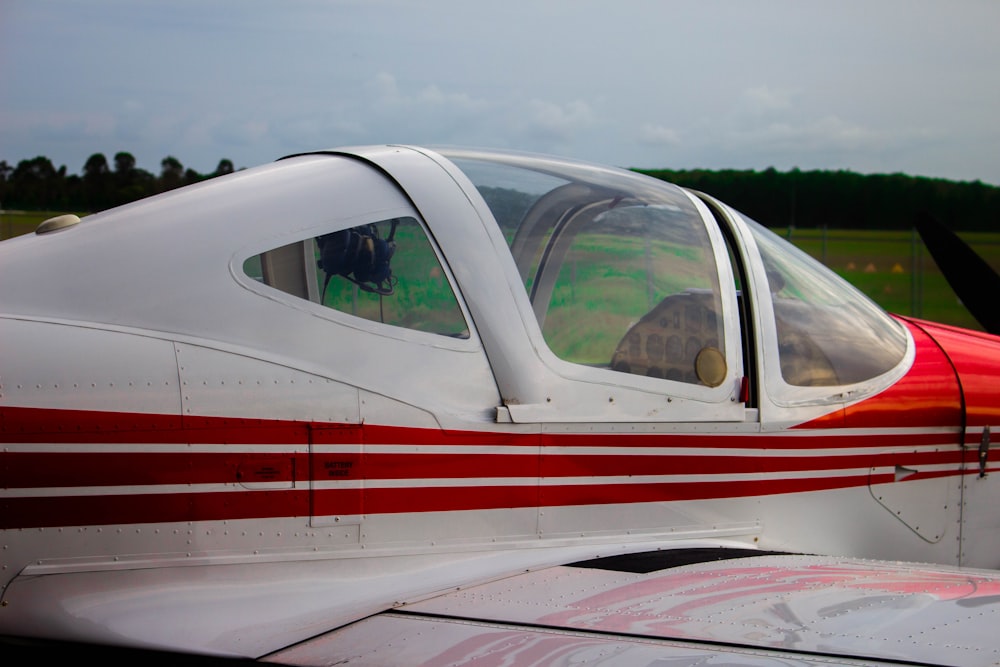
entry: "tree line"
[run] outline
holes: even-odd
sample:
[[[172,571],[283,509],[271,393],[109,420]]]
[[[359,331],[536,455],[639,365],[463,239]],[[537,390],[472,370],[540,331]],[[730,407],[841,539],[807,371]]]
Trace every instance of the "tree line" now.
[[[822,227],[864,229],[909,229],[918,213],[926,210],[954,229],[965,231],[1000,231],[1000,188],[977,181],[968,182],[893,174],[864,175],[848,171],[803,171],[796,169],[782,173],[772,168],[764,170],[637,170],[648,175],[711,194],[767,226]],[[19,162],[15,168],[0,160],[0,208],[30,210],[95,212],[234,171],[231,160],[221,159],[215,171],[205,175],[186,168],[172,155],[162,159],[158,176],[137,167],[135,158],[129,152],[118,152],[110,163],[102,152],[89,156],[80,175],[68,174],[65,165],[57,169],[48,158],[41,156]]]
[[[912,228],[917,215],[926,211],[953,229],[963,231],[1000,231],[1000,188],[977,181],[968,182],[895,174],[864,175],[844,170],[832,171],[803,171],[796,169],[782,173],[770,168],[762,171],[744,170],[641,170],[646,174],[712,195],[761,223],[771,227],[790,227],[895,230]]]
[[[24,210],[69,211],[92,213],[235,171],[230,159],[221,159],[214,173],[202,174],[190,168],[185,169],[180,161],[171,155],[162,159],[160,175],[155,175],[136,166],[136,158],[129,152],[117,152],[111,164],[103,153],[95,153],[87,159],[80,174],[68,174],[65,164],[57,169],[47,157],[41,156],[20,161],[14,168],[5,161],[0,161],[0,208]]]

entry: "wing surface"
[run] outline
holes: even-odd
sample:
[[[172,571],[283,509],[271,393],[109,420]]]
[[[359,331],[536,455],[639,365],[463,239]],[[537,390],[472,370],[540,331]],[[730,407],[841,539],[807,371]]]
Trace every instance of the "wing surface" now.
[[[663,570],[625,571],[617,563],[597,561],[530,572],[400,606],[270,656],[266,660],[288,664],[443,665],[808,665],[830,664],[995,665],[1000,661],[1000,576],[998,572],[811,556],[769,555],[693,564]]]

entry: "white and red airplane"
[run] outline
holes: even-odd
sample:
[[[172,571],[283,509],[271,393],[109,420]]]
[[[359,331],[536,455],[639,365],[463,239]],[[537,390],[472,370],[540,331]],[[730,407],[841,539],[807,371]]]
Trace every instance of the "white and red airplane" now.
[[[494,152],[380,145],[298,155],[87,217],[60,216],[28,235],[0,243],[1,635],[306,664],[873,664],[998,664],[1000,561],[1000,466],[990,432],[1000,424],[1000,337],[886,314],[840,278],[715,198],[633,173],[546,157]]]

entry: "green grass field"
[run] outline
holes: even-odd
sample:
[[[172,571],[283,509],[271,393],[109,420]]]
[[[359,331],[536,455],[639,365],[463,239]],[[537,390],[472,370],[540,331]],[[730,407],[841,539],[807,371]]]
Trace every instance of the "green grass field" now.
[[[40,223],[49,218],[65,213],[65,211],[58,212],[50,211],[5,211],[0,211],[0,241],[34,231]]]

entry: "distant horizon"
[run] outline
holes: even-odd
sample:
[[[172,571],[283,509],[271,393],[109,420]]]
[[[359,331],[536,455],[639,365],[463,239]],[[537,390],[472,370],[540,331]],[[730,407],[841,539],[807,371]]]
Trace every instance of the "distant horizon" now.
[[[671,171],[676,172],[751,172],[758,173],[773,170],[777,173],[786,174],[795,172],[808,173],[840,172],[856,174],[862,176],[901,176],[909,178],[944,181],[958,184],[965,183],[978,183],[991,188],[1000,188],[1000,184],[991,183],[978,179],[963,180],[903,172],[864,172],[848,168],[813,168],[807,169],[794,166],[783,170],[772,166],[759,168],[721,167],[714,168],[700,167],[673,167],[669,166],[641,167],[614,165],[605,165],[641,172]],[[113,152],[97,151],[88,155],[78,171],[72,171],[68,164],[55,162],[47,156],[41,154],[12,161],[0,155],[0,162],[5,162],[12,171],[22,162],[40,158],[48,159],[57,171],[65,166],[67,176],[75,176],[82,177],[86,160],[94,155],[103,154],[109,162],[110,173],[115,173],[112,164],[114,155],[122,152],[132,154],[129,150],[117,150]],[[180,162],[185,170],[190,169],[203,176],[211,175],[221,162],[230,158],[224,157],[217,159],[209,170],[203,171],[194,168],[185,163],[179,156],[172,154],[164,155],[160,161],[172,157]],[[159,163],[156,169],[145,168],[137,162],[135,168],[155,176],[160,174]],[[268,164],[264,162],[256,165],[238,165],[233,163],[234,172]],[[281,155],[270,162],[276,161],[286,156]]]

